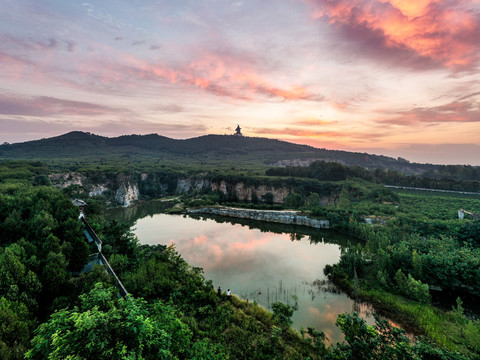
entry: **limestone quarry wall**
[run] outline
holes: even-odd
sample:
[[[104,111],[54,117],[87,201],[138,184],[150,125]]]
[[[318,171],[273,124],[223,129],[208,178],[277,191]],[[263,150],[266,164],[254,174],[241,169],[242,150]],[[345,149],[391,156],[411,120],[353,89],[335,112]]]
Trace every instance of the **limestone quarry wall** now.
[[[233,195],[240,201],[250,202],[254,197],[261,201],[265,195],[271,194],[273,203],[280,204],[284,203],[285,197],[293,190],[289,187],[283,186],[274,186],[261,184],[253,185],[248,185],[244,182],[235,182],[231,183],[224,180],[216,181],[210,181],[207,176],[184,177],[173,179],[174,185],[163,183],[152,174],[147,173],[127,175],[123,174],[113,175],[101,175],[89,177],[85,175],[73,173],[65,174],[54,174],[49,177],[54,186],[64,188],[74,185],[80,186],[87,192],[89,196],[103,196],[120,205],[129,206],[143,195],[152,198],[151,194],[142,193],[142,188],[145,192],[153,187],[157,188],[157,193],[152,197],[160,197],[166,195],[182,194],[194,191],[199,192],[220,192],[226,195]]]
[[[321,228],[329,228],[330,224],[328,220],[313,219],[303,215],[299,215],[294,211],[281,211],[259,210],[235,208],[215,207],[204,207],[200,208],[186,211],[191,214],[211,214],[231,217],[240,218],[263,221],[273,222],[286,224],[301,225],[320,229]]]

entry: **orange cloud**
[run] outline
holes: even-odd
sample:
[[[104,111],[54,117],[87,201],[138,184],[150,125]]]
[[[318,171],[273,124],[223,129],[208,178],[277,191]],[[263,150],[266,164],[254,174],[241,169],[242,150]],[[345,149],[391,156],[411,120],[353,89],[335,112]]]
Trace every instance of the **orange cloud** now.
[[[209,241],[208,240],[207,236],[203,235],[201,235],[199,236],[194,238],[194,244],[196,245],[205,244]]]
[[[329,125],[337,123],[337,121],[325,120],[313,118],[306,118],[308,119],[304,119],[298,120],[293,122],[294,125],[303,126],[322,125]]]
[[[143,87],[149,82],[168,83],[202,90],[223,97],[247,100],[300,100],[321,101],[323,97],[312,92],[305,86],[295,83],[279,84],[258,70],[257,59],[251,59],[252,55],[241,53],[218,52],[201,49],[194,49],[193,60],[173,63],[165,61],[152,62],[103,43],[95,43],[96,52],[88,57],[85,61],[73,63],[74,68],[58,72],[56,62],[53,50],[60,52],[59,46],[60,40],[51,38],[47,44],[26,42],[16,38],[4,38],[0,37],[3,41],[7,52],[0,49],[0,61],[8,66],[8,77],[43,83],[54,81],[72,87],[111,93],[112,89],[131,89]],[[28,61],[10,54],[22,51],[34,51],[31,49],[41,50],[53,58],[47,62]],[[65,76],[70,70],[75,76]],[[108,54],[105,58],[97,54]],[[51,74],[57,74],[53,80]],[[45,60],[45,55],[41,58]]]
[[[256,249],[261,246],[271,241],[271,236],[264,236],[264,237],[257,239],[258,238],[247,239],[247,241],[240,241],[228,244],[229,250],[233,250],[235,253],[240,250],[245,250],[250,251]]]
[[[251,132],[257,134],[284,135],[287,135],[305,137],[309,138],[320,137],[340,137],[345,136],[350,134],[345,132],[325,131],[314,131],[295,128],[276,129],[270,128],[255,128],[250,130]]]
[[[253,67],[232,56],[220,55],[205,52],[196,60],[182,66],[171,66],[164,64],[151,64],[128,55],[123,58],[129,65],[126,69],[121,66],[103,66],[106,77],[112,81],[116,77],[110,73],[119,74],[127,79],[131,76],[125,76],[126,72],[137,78],[167,81],[173,84],[181,84],[202,89],[219,96],[226,96],[238,99],[250,100],[265,96],[269,98],[279,98],[283,100],[303,100],[322,101],[322,96],[312,93],[304,86],[293,84],[283,87],[276,86],[257,73]]]
[[[469,6],[474,7],[473,2],[468,0],[456,2],[456,7],[449,2],[442,0],[341,0],[336,1],[320,0],[307,0],[313,7],[312,18],[317,19],[328,19],[330,24],[349,27],[357,30],[363,28],[375,33],[382,46],[395,49],[411,51],[420,56],[452,68],[472,67],[479,59],[480,42],[478,41],[480,34],[479,16],[478,12],[470,11]]]
[[[381,2],[388,2],[401,11],[402,13],[410,18],[414,18],[419,16],[423,16],[428,10],[428,6],[435,1],[427,0],[417,0],[413,1],[409,0],[384,0]]]

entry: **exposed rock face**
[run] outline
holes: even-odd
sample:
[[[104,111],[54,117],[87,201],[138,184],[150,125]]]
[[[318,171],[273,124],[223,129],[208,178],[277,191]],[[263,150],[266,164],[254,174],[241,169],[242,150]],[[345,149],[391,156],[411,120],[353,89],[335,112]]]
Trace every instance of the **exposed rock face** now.
[[[255,190],[256,194],[259,199],[262,199],[266,194],[271,193],[273,196],[273,201],[274,203],[283,204],[286,196],[291,193],[291,189],[284,187],[277,187],[279,188],[263,185],[259,185]]]
[[[256,185],[258,186],[251,185],[247,186],[244,182],[232,183],[227,183],[226,181],[222,180],[218,182],[211,182],[206,178],[197,177],[193,178],[182,178],[178,179],[177,184],[176,193],[179,194],[185,193],[193,190],[200,191],[205,191],[220,192],[226,195],[230,193],[235,195],[239,201],[251,201],[254,195],[261,200],[266,194],[271,193],[273,197],[273,202],[279,204],[284,203],[285,198],[291,191],[291,189],[286,187],[277,187],[262,185]]]
[[[211,185],[211,190],[215,192],[216,191],[218,191],[226,195],[228,192],[227,186],[226,182],[222,180],[218,184],[217,182],[213,182]]]
[[[89,196],[100,196],[102,195],[109,190],[106,184],[96,184],[98,185],[93,185],[89,192]]]
[[[307,159],[297,159],[281,160],[271,163],[270,165],[274,167],[288,167],[286,166],[300,167],[298,166],[304,167],[309,166],[312,162],[320,160],[326,160],[324,159],[309,158]]]
[[[87,178],[86,176],[74,173],[69,173],[65,174],[55,174],[48,176],[55,187],[64,188],[74,185],[81,186],[91,196],[101,196],[106,194],[107,192],[112,191],[115,201],[120,204],[126,206],[130,205],[134,201],[138,200],[139,196],[139,191],[137,183],[129,176],[120,175],[115,178],[100,177],[95,183],[92,183],[92,179]]]
[[[52,183],[55,187],[63,188],[67,188],[68,186],[75,185],[83,186],[84,181],[85,182],[86,178],[85,176],[74,173],[69,173],[65,174],[55,174],[49,175],[49,178]]]
[[[82,187],[91,196],[106,196],[120,204],[126,206],[130,205],[134,201],[138,200],[141,195],[140,188],[144,192],[143,196],[160,196],[187,193],[193,191],[201,192],[216,191],[223,193],[225,195],[235,196],[239,201],[251,201],[254,197],[261,201],[267,194],[271,194],[271,200],[275,203],[280,204],[284,203],[285,197],[293,190],[289,187],[277,187],[266,185],[248,185],[243,182],[229,183],[224,180],[213,182],[209,180],[207,176],[201,175],[176,179],[176,187],[160,183],[161,180],[156,178],[154,174],[144,173],[138,174],[139,176],[121,174],[110,176],[100,176],[93,178],[88,178],[84,175],[73,173],[57,174],[50,175],[50,179],[54,186],[62,188],[66,188],[72,185],[77,185]],[[154,187],[154,194],[149,192]]]
[[[224,181],[220,181],[219,183],[211,182],[211,191],[219,191],[226,195],[228,194],[228,192],[234,193],[239,201],[252,201],[253,194],[255,194],[257,198],[261,200],[266,194],[271,193],[273,196],[273,202],[279,204],[284,203],[284,198],[292,191],[288,188],[284,187],[275,187],[263,185],[252,186],[254,185],[247,186],[242,182],[235,183],[233,184],[229,184]]]
[[[260,210],[233,208],[225,208],[221,207],[217,208],[206,207],[204,208],[194,209],[188,210],[188,213],[213,214],[217,215],[240,218],[288,224],[301,225],[316,228],[329,228],[330,224],[328,220],[323,220],[313,219],[306,216],[297,215],[296,211],[282,211]]]
[[[239,182],[234,185],[234,190],[237,197],[240,201],[251,201],[252,197],[252,192],[256,191],[255,190],[253,186],[247,187],[243,182]]]
[[[205,178],[180,178],[182,179],[178,179],[176,193],[179,194],[185,193],[194,190],[200,191],[208,189],[211,186],[213,186],[213,184],[211,185],[209,180]]]
[[[131,205],[132,201],[134,201],[138,200],[139,196],[139,192],[138,185],[127,182],[128,183],[121,183],[118,189],[116,190],[115,195],[115,200],[120,204],[124,206],[128,206]]]

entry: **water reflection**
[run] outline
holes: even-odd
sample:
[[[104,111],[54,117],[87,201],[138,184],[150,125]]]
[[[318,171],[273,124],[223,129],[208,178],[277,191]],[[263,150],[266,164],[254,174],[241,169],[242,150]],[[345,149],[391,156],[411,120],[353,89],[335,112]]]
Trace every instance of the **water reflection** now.
[[[157,214],[164,211],[172,206],[174,202],[158,200],[154,200],[152,201],[142,202],[126,207],[118,207],[107,209],[105,215],[107,219],[114,219],[118,221],[133,224],[139,219]]]
[[[177,215],[156,214],[138,219],[133,229],[142,244],[175,244],[177,250],[191,265],[204,268],[205,278],[212,280],[215,288],[219,286],[225,291],[229,288],[238,296],[258,303],[268,309],[272,302],[278,301],[299,306],[292,318],[297,329],[311,327],[325,332],[331,341],[339,341],[343,338],[335,323],[338,313],[360,310],[367,317],[368,310],[358,307],[353,300],[338,292],[334,286],[328,282],[323,273],[323,269],[326,264],[334,264],[338,262],[342,246],[346,246],[347,239],[330,231],[320,230],[277,224],[262,223],[221,218],[193,217]],[[271,224],[273,230],[269,230]]]

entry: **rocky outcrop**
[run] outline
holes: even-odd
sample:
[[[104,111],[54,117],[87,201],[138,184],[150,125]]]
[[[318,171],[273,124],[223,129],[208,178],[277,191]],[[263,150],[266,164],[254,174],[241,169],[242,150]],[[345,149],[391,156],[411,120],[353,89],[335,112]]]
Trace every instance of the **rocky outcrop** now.
[[[313,162],[321,160],[325,160],[326,159],[310,158],[307,158],[303,159],[295,159],[281,160],[270,163],[269,165],[275,167],[285,167],[289,166],[294,167],[305,167],[309,166]]]
[[[132,184],[128,182],[124,183],[120,183],[120,184],[119,188],[115,191],[115,199],[120,205],[127,206],[131,205],[132,202],[138,200],[139,198],[139,192],[138,185],[136,184]]]
[[[261,201],[268,193],[272,194],[272,199],[273,203],[281,204],[284,203],[285,198],[291,191],[291,189],[286,187],[278,187],[263,185],[247,185],[243,182],[241,182],[230,184],[224,181],[210,183],[212,192],[218,191],[226,195],[229,193],[235,195],[239,201],[245,201],[249,202],[252,201],[254,196]]]
[[[55,187],[64,188],[66,188],[70,186],[75,185],[83,186],[84,182],[86,181],[86,177],[85,176],[74,173],[68,173],[64,174],[53,174],[49,175],[49,178],[52,183]]]
[[[191,209],[186,212],[193,214],[211,214],[232,217],[271,222],[307,226],[315,228],[329,228],[330,224],[328,220],[323,220],[313,219],[303,215],[299,215],[294,211],[283,211],[259,210],[235,208],[215,207],[203,207],[205,208]]]
[[[148,198],[153,198],[167,195],[182,194],[192,192],[204,193],[213,192],[219,192],[231,199],[248,202],[262,202],[266,201],[280,204],[284,203],[285,197],[293,190],[289,187],[258,184],[248,184],[242,181],[230,182],[225,180],[213,181],[205,174],[188,177],[173,178],[167,179],[148,173],[141,173],[134,175],[119,174],[113,175],[96,175],[92,177],[74,173],[50,175],[50,180],[56,187],[65,188],[74,185],[81,186],[89,196],[104,196],[109,200],[124,206],[128,206],[133,202],[139,199],[142,195]]]
[[[128,206],[134,201],[139,200],[139,190],[137,182],[130,176],[118,175],[111,177],[101,176],[97,178],[95,182],[86,176],[74,173],[69,173],[65,174],[53,174],[48,177],[55,187],[64,188],[74,185],[82,187],[84,191],[88,193],[89,196],[105,196],[109,193],[110,197],[113,193],[113,198],[119,205]]]
[[[197,177],[194,178],[190,177],[188,178],[179,178],[177,182],[177,186],[176,191],[177,194],[181,194],[186,193],[193,190],[200,191],[208,190],[213,186],[207,178]]]
[[[271,193],[273,202],[279,204],[283,203],[285,198],[291,191],[291,189],[286,187],[276,187],[264,185],[246,185],[244,182],[230,183],[224,180],[218,181],[211,181],[204,177],[197,177],[179,178],[177,182],[176,193],[181,194],[192,191],[196,191],[200,192],[205,191],[219,192],[225,195],[233,195],[240,201],[246,201],[250,202],[255,197],[261,201],[264,196]]]
[[[91,197],[94,196],[103,196],[109,189],[107,185],[105,184],[96,184],[92,186],[89,192],[89,196]]]
[[[214,192],[218,191],[219,192],[224,193],[222,194],[227,195],[228,192],[227,183],[223,180],[219,182],[213,182],[211,185],[211,190]]]
[[[273,203],[282,204],[283,204],[286,196],[290,194],[291,190],[290,188],[284,187],[275,187],[263,185],[260,185],[255,188],[255,192],[258,199],[261,199],[270,192],[273,196]]]

